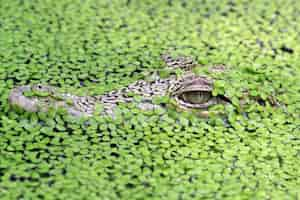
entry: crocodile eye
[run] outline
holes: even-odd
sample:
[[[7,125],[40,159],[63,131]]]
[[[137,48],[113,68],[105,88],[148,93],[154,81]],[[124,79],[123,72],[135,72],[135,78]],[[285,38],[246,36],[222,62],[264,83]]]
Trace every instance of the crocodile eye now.
[[[212,97],[212,96],[211,92],[203,91],[191,91],[187,92],[184,92],[181,96],[182,99],[186,102],[192,104],[203,104],[208,102]]]

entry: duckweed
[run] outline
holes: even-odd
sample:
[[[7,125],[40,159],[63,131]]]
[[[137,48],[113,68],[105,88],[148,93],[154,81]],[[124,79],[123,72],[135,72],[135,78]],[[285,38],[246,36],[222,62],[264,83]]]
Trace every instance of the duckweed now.
[[[218,1],[178,0],[159,1],[118,0],[84,1],[80,0],[42,1],[2,0],[0,5],[0,199],[231,199],[298,199],[300,188],[300,119],[299,2],[291,0]],[[232,100],[232,105],[212,109],[224,111],[222,115],[212,115],[208,118],[199,118],[192,113],[178,112],[171,106],[167,110],[141,111],[133,105],[121,105],[115,119],[97,115],[88,119],[76,119],[69,116],[62,110],[51,110],[46,113],[30,113],[11,107],[8,103],[9,90],[18,85],[41,83],[58,87],[65,91],[80,95],[98,95],[126,85],[136,80],[146,78],[148,72],[158,70],[162,76],[167,76],[169,72],[161,70],[164,66],[159,54],[169,52],[175,55],[186,55],[194,57],[199,64],[197,73],[206,73],[216,79],[214,95],[223,94]],[[210,73],[205,66],[211,66],[224,63],[228,69],[225,74]],[[273,96],[280,105],[276,107],[263,100]],[[165,98],[154,100],[169,104]]]

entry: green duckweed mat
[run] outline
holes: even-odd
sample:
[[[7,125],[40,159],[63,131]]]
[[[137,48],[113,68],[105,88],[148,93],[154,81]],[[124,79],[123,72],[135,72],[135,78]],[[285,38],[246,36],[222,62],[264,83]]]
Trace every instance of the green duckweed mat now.
[[[56,0],[0,0],[0,199],[201,199],[300,199],[300,54],[300,3],[295,0],[214,1],[136,0]],[[177,113],[174,108],[166,111],[142,112],[132,106],[122,107],[123,114],[114,120],[106,117],[94,117],[90,119],[75,120],[65,115],[63,111],[51,111],[47,113],[29,113],[10,107],[7,100],[11,88],[24,84],[43,83],[66,89],[76,94],[100,94],[126,85],[145,76],[147,72],[160,69],[164,66],[159,55],[165,51],[192,56],[202,65],[225,64],[231,70],[226,75],[217,77],[215,93],[228,95],[233,101],[232,105],[215,108],[225,111],[224,116],[212,116],[207,119],[200,118],[188,113]],[[249,100],[251,96],[265,99],[273,95],[281,105],[277,107]],[[241,97],[249,101],[246,107],[240,108],[238,103]],[[249,96],[243,97],[241,92],[245,89],[249,91]]]

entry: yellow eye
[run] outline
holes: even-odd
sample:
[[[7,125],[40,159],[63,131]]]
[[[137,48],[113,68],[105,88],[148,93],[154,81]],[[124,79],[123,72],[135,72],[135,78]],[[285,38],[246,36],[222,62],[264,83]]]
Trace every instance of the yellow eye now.
[[[187,92],[184,92],[182,95],[183,100],[189,103],[196,104],[202,104],[208,102],[212,97],[212,96],[210,92],[198,91],[191,91]]]

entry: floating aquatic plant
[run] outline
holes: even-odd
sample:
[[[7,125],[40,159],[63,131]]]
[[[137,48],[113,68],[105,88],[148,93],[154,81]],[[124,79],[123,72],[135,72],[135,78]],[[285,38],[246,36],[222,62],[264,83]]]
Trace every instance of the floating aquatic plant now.
[[[299,198],[299,171],[300,83],[298,1],[269,1],[265,0],[247,1],[139,1],[135,0],[91,1],[4,1],[0,3],[0,194],[3,199],[294,199]],[[163,52],[170,52],[173,56],[185,55],[194,57],[199,65],[195,71],[199,74],[207,74],[216,80],[213,95],[225,95],[231,98],[231,105],[212,107],[212,111],[222,111],[222,115],[212,115],[205,119],[197,117],[192,113],[178,112],[170,105],[167,110],[157,109],[143,112],[134,104],[119,105],[115,118],[100,116],[101,104],[97,107],[94,117],[78,119],[67,116],[64,110],[51,109],[46,113],[30,113],[10,107],[7,100],[10,89],[19,85],[40,83],[59,87],[63,91],[79,95],[98,95],[124,86],[138,79],[151,79],[149,72],[157,71],[162,78],[172,73],[181,74],[180,69],[174,72],[166,69],[160,57]],[[280,105],[276,108],[253,99],[264,99],[274,96]],[[211,73],[208,69],[217,64],[224,64],[228,69],[226,73]],[[172,104],[166,96],[153,100],[158,104]],[[26,94],[30,95],[47,96],[49,94]],[[242,97],[247,104],[241,106]]]

